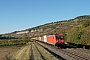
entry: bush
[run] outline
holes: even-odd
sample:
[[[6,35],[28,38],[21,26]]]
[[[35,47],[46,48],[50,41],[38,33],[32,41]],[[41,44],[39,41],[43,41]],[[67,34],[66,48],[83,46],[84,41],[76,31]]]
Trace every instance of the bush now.
[[[90,20],[86,20],[82,22],[82,27],[84,27],[84,28],[88,26],[90,26]]]

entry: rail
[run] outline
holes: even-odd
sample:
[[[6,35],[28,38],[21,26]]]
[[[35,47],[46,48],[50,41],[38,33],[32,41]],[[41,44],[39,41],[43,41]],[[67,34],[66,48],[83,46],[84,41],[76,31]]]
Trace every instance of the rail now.
[[[47,49],[51,51],[60,56],[66,60],[90,60],[90,59],[87,55],[83,54],[82,53],[84,52],[80,53],[78,52],[80,51],[75,51],[75,48],[74,50],[72,49],[67,48],[69,49],[61,49],[54,47],[50,45],[39,42],[38,43]]]

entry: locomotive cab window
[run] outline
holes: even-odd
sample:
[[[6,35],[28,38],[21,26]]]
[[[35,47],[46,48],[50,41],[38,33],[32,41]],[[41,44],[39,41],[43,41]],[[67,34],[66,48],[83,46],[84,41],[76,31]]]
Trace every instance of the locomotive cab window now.
[[[60,39],[64,37],[62,36],[56,36],[56,39]]]

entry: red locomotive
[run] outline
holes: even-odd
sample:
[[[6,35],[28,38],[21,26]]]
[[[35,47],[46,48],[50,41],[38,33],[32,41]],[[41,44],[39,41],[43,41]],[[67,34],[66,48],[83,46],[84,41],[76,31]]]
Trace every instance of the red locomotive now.
[[[51,35],[47,36],[47,43],[58,46],[59,48],[59,46],[63,46],[64,44],[64,38],[62,34],[53,34],[55,35]]]

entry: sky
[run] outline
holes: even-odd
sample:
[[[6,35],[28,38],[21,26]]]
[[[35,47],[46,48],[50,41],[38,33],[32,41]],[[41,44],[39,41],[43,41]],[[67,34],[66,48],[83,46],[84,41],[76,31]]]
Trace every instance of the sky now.
[[[85,15],[90,15],[90,0],[0,0],[0,34],[8,33],[16,31],[24,30],[30,28],[41,25],[48,23],[53,22],[64,20],[68,20],[74,18],[78,16]]]

